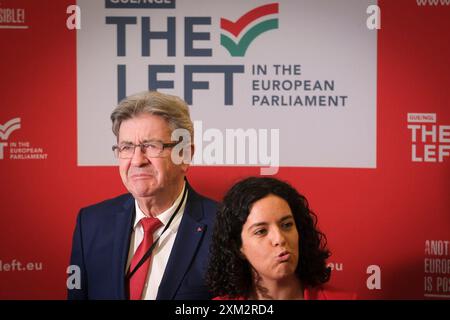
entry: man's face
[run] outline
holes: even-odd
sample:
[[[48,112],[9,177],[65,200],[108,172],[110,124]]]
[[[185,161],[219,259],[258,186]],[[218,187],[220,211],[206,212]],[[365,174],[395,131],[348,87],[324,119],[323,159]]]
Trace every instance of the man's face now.
[[[171,149],[164,149],[160,157],[154,158],[149,158],[142,152],[140,148],[135,148],[134,154],[131,159],[119,159],[119,168],[121,177],[124,184],[130,193],[136,198],[142,198],[156,196],[165,192],[170,194],[179,188],[181,182],[182,182],[188,166],[186,164],[176,165],[171,161]],[[171,143],[171,130],[166,120],[160,116],[148,114],[142,114],[122,122],[119,131],[118,145],[129,143],[138,144],[143,142],[154,141],[160,141],[164,143]]]

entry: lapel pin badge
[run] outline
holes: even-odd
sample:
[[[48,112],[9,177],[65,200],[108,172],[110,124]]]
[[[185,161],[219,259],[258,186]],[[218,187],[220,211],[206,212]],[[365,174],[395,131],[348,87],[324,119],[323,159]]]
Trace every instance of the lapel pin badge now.
[[[202,232],[203,230],[203,228],[201,227],[197,227],[197,231],[196,229],[197,232]]]

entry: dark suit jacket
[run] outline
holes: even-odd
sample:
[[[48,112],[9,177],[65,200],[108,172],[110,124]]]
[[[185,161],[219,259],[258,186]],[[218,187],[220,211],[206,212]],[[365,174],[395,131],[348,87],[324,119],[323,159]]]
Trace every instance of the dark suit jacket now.
[[[125,282],[125,272],[135,212],[134,199],[131,194],[126,194],[116,198],[102,202],[80,210],[77,220],[73,238],[71,260],[70,264],[79,266],[81,275],[81,289],[68,289],[68,299],[128,299]],[[189,192],[185,209],[169,259],[157,295],[157,300],[186,299],[212,299],[204,283],[204,277],[208,262],[209,248],[216,211],[217,203],[198,194],[187,184]]]

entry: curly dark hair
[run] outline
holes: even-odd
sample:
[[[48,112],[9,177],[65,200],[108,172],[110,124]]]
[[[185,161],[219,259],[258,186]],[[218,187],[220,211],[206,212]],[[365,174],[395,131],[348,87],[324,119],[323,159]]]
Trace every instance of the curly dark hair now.
[[[241,297],[248,297],[252,288],[252,276],[251,267],[247,260],[242,257],[240,250],[242,244],[241,233],[252,206],[255,202],[269,195],[275,195],[283,199],[288,203],[293,215],[299,236],[299,262],[295,272],[304,286],[317,286],[329,281],[331,269],[326,266],[326,259],[330,256],[330,252],[326,247],[327,241],[325,235],[317,229],[317,216],[309,209],[308,200],[287,183],[273,178],[263,177],[251,177],[243,180],[234,185],[226,194],[218,212],[213,234],[212,243],[210,250],[210,260],[207,272],[206,279],[208,285],[215,296]]]

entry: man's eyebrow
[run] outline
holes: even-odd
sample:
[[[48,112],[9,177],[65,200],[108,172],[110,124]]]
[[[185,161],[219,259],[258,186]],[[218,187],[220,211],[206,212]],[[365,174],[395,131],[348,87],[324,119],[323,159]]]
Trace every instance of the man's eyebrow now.
[[[141,143],[158,142],[162,142],[162,140],[156,139],[144,139],[140,141],[142,142]],[[120,140],[118,144],[122,145],[123,144],[131,145],[134,144],[133,142],[125,140],[122,140],[121,142]]]
[[[155,142],[162,142],[162,140],[158,139],[145,139],[140,141],[142,141],[142,143]]]
[[[122,140],[121,142],[120,140],[118,144],[121,145],[125,144],[129,145],[134,144],[130,141]]]

